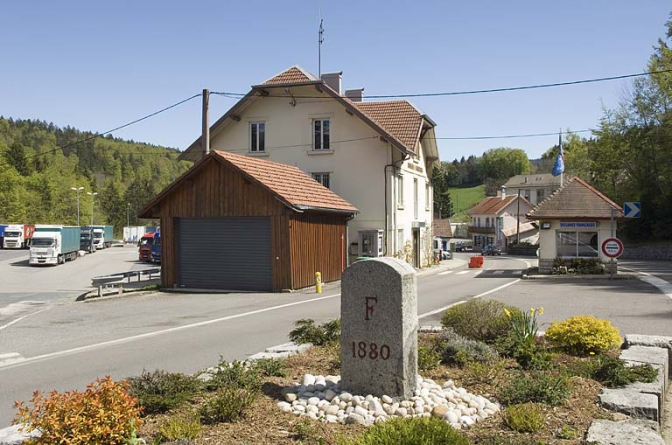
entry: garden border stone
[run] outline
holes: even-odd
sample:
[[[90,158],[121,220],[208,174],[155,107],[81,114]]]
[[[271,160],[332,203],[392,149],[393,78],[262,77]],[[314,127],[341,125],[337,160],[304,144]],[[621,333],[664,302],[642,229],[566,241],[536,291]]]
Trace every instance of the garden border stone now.
[[[634,390],[618,389],[611,389],[605,388],[599,396],[600,404],[603,408],[628,415],[634,418],[652,420],[658,422],[660,421],[658,398],[655,395],[643,393]]]
[[[665,442],[659,433],[658,424],[652,421],[648,421],[629,419],[629,420],[618,422],[607,420],[597,420],[593,421],[588,431],[586,442],[602,445],[665,445]]]

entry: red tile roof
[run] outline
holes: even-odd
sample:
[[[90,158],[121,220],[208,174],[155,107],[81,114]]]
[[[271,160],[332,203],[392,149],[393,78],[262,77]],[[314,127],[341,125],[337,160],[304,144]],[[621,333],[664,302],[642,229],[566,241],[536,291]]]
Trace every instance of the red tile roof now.
[[[213,153],[234,166],[289,204],[300,209],[315,209],[338,210],[354,212],[359,210],[329,189],[323,186],[297,167],[273,162],[262,159],[220,151],[213,151]]]
[[[395,100],[397,101],[373,102],[352,102],[356,107],[405,145],[410,151],[416,151],[416,146],[418,142],[423,121],[423,116],[410,102],[403,100]]]
[[[433,235],[441,237],[452,238],[453,236],[451,224],[449,219],[434,219],[433,224]]]
[[[298,83],[310,81],[318,80],[316,77],[299,67],[295,65],[284,71],[268,79],[261,84],[266,85],[279,84],[294,83]]]
[[[609,219],[611,215],[611,209],[615,209],[614,218],[623,218],[623,211],[620,206],[581,179],[575,176],[561,188],[555,191],[528,213],[528,217],[536,219],[569,219],[576,218]]]
[[[467,213],[475,215],[490,214],[496,215],[518,197],[515,195],[507,195],[503,200],[500,196],[494,197],[487,197],[474,207]]]

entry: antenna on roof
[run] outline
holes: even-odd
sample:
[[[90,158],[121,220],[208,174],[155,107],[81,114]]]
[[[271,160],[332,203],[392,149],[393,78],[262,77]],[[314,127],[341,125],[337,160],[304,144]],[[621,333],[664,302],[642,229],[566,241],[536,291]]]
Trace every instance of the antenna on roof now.
[[[324,31],[323,26],[323,20],[321,14],[321,7],[319,8],[320,22],[318,34],[318,78],[321,78],[321,47],[324,40],[323,35]]]

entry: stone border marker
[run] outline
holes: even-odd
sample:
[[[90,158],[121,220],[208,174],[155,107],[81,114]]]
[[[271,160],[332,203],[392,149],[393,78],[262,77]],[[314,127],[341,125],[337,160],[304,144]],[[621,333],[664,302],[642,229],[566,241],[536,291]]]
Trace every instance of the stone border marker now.
[[[380,397],[385,395],[395,398],[410,399],[417,386],[417,337],[418,329],[417,306],[417,280],[415,270],[405,262],[398,259],[386,257],[358,261],[347,269],[342,278],[341,313],[341,350],[342,388],[355,394],[370,394]]]

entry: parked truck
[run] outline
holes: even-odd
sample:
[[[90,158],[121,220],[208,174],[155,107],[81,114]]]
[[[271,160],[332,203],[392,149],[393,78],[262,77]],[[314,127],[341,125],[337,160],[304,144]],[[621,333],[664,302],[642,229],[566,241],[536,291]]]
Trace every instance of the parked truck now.
[[[113,240],[113,226],[90,226],[93,230],[93,242],[97,250],[111,247]]]
[[[29,247],[32,236],[35,229],[35,225],[22,224],[18,225],[9,225],[5,228],[2,245],[3,249],[23,249]]]
[[[7,225],[3,224],[0,224],[0,247],[2,247],[4,243],[4,232]]]
[[[125,226],[123,229],[123,239],[125,243],[133,244],[137,244],[145,234],[150,232],[154,233],[158,231],[158,226]]]
[[[157,232],[154,237],[153,243],[151,247],[151,261],[154,263],[161,263],[162,261],[161,233]]]
[[[94,236],[93,231],[93,227],[81,227],[80,244],[80,250],[90,253],[94,253],[96,251],[96,247],[93,241]]]
[[[36,225],[31,243],[29,265],[56,265],[65,263],[65,261],[76,259],[80,248],[81,228],[77,226],[43,225]]]
[[[152,259],[151,252],[155,237],[155,232],[146,233],[142,237],[139,242],[139,261],[151,261]]]

